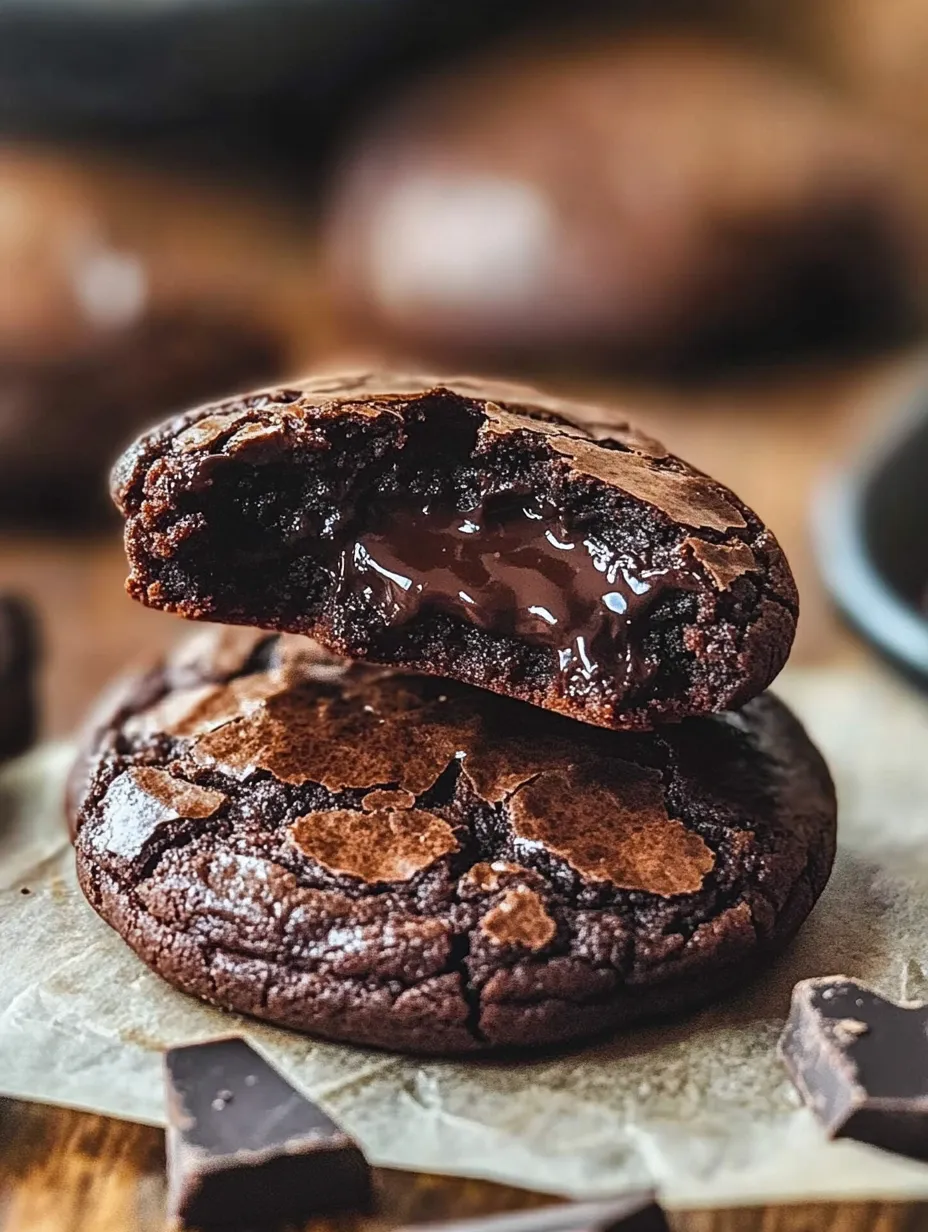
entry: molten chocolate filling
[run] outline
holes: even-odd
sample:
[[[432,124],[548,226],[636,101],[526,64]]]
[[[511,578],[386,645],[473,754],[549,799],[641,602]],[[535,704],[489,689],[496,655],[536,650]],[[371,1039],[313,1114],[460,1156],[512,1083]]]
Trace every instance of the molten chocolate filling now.
[[[480,629],[550,647],[556,652],[558,676],[565,687],[588,689],[601,678],[623,677],[622,685],[637,684],[652,671],[636,652],[645,616],[667,592],[696,589],[696,580],[685,569],[651,568],[582,531],[568,532],[553,504],[530,496],[517,501],[490,498],[465,513],[428,503],[414,510],[394,510],[379,520],[379,530],[364,533],[343,549],[339,565],[339,594],[363,596],[388,627],[401,627],[429,610],[460,617]]]

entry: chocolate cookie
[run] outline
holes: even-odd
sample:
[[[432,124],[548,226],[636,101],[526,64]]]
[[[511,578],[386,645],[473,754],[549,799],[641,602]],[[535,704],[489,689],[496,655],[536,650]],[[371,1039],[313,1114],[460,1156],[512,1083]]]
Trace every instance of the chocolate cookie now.
[[[756,971],[799,927],[828,879],[835,843],[835,796],[826,768],[795,718],[770,694],[752,701],[739,713],[695,719],[652,735],[608,732],[455,683],[327,659],[309,640],[243,631],[214,632],[146,674],[113,703],[111,723],[99,725],[74,797],[77,864],[81,886],[94,908],[154,970],[181,989],[222,1006],[330,1038],[405,1050],[446,1053],[567,1041],[707,1000]]]
[[[35,672],[38,655],[38,637],[35,617],[30,607],[21,599],[7,595],[0,595],[0,761],[23,752],[34,740],[38,722]]]
[[[10,520],[51,521],[107,511],[106,476],[116,454],[152,419],[273,376],[280,370],[283,345],[278,329],[255,306],[254,278],[227,273],[230,249],[240,255],[242,268],[253,262],[244,227],[224,214],[216,195],[200,195],[179,178],[85,155],[78,157],[34,147],[4,145],[0,150],[0,285],[10,290],[0,298],[0,516]]]
[[[213,311],[180,310],[143,319],[127,328],[101,333],[92,346],[49,362],[0,355],[0,516],[13,520],[56,521],[65,516],[97,515],[106,509],[106,478],[113,459],[141,426],[196,399],[213,396],[273,373],[279,366],[276,345],[257,325]]]
[[[610,37],[598,32],[595,40],[526,46],[481,58],[456,74],[442,74],[377,117],[347,154],[331,190],[326,248],[331,295],[351,336],[399,345],[414,354],[480,366],[591,361],[665,369],[879,340],[911,330],[921,311],[925,267],[920,225],[901,155],[897,158],[884,131],[855,115],[846,103],[759,54],[710,38],[678,33]]]
[[[787,658],[795,627],[798,597],[787,564],[773,536],[734,495],[626,425],[581,427],[557,412],[572,409],[588,420],[604,416],[512,386],[364,375],[312,381],[197,410],[146,435],[120,460],[113,477],[114,499],[127,520],[128,591],[144,604],[193,618],[309,634],[340,654],[451,677],[607,727],[631,729],[740,705],[766,688]]]

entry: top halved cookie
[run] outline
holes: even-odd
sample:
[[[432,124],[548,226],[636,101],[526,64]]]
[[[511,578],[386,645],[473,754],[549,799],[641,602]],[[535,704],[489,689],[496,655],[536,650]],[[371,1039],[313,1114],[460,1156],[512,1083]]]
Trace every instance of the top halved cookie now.
[[[635,730],[740,705],[764,690],[785,663],[794,635],[798,600],[790,569],[773,535],[734,494],[604,411],[551,399],[523,387],[452,379],[357,374],[315,379],[200,408],[146,434],[122,457],[113,474],[114,500],[126,519],[129,593],[144,604],[188,617],[307,634],[342,655],[454,678],[604,727]]]

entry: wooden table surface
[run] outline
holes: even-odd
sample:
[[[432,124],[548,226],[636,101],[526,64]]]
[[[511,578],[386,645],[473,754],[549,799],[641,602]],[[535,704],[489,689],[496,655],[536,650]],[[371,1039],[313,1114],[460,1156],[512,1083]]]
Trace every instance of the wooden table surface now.
[[[811,495],[825,467],[840,463],[910,389],[918,366],[909,358],[747,380],[721,389],[693,391],[605,390],[606,395],[635,408],[635,418],[684,456],[733,486],[777,532],[794,566],[804,606],[793,661],[797,663],[845,662],[865,652],[832,616],[817,578],[807,533]],[[164,1223],[163,1137],[159,1131],[89,1115],[0,1099],[0,1232],[156,1230]],[[47,735],[69,733],[104,682],[127,661],[168,644],[180,632],[176,619],[142,610],[129,601],[122,592],[123,562],[117,527],[112,526],[89,538],[0,533],[0,585],[29,593],[38,604],[45,626],[46,655],[42,681]],[[928,1228],[928,1207],[855,1204],[676,1214],[672,1225],[681,1232],[880,1232]],[[548,1199],[487,1183],[381,1171],[384,1223],[392,1225],[507,1208]]]

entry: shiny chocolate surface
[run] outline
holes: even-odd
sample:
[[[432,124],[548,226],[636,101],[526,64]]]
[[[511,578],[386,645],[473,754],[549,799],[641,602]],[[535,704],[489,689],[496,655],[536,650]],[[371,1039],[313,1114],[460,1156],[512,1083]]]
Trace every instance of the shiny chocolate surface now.
[[[465,513],[437,504],[423,503],[417,510],[395,510],[379,521],[379,530],[362,534],[343,550],[339,564],[339,590],[362,595],[387,625],[402,626],[428,611],[439,611],[464,619],[482,630],[523,638],[555,650],[561,682],[574,688],[592,684],[600,678],[599,656],[615,660],[617,648],[625,651],[625,683],[639,680],[648,671],[635,636],[635,624],[670,591],[696,589],[697,579],[685,569],[653,569],[580,530],[567,530],[555,507],[534,495],[516,499],[488,498]]]

